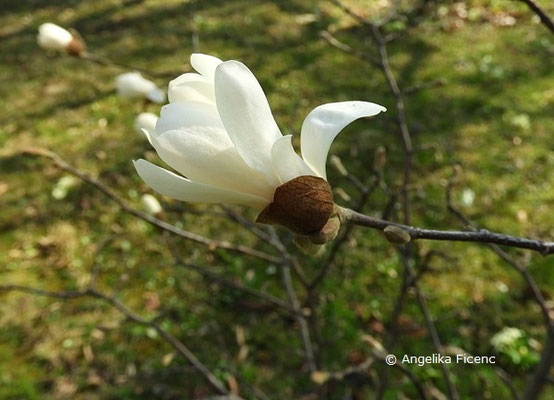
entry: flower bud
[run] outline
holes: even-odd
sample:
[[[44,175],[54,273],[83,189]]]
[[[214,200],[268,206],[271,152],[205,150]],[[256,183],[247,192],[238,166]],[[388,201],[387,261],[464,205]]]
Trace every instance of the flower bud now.
[[[324,244],[330,241],[335,239],[340,229],[340,220],[338,216],[334,215],[329,219],[322,229],[318,232],[309,236],[310,240],[315,244]]]
[[[74,37],[69,43],[66,48],[67,53],[74,56],[80,56],[84,53],[85,49],[85,45],[84,42],[79,39]]]
[[[138,72],[129,72],[118,75],[115,80],[116,89],[121,97],[134,98],[146,98],[151,101],[157,103],[163,103],[165,100],[165,93],[157,87],[155,83],[145,78]]]
[[[52,23],[45,23],[39,26],[39,32],[37,37],[37,41],[40,47],[45,48],[43,49],[65,52],[72,55],[79,56],[85,51],[85,45],[83,41],[76,37],[67,30],[59,26]]]
[[[144,113],[140,113],[135,119],[134,124],[134,128],[136,132],[142,135],[144,134],[143,129],[151,136],[155,131],[156,124],[158,120],[158,116],[152,113],[146,112]]]
[[[396,244],[406,244],[411,241],[411,237],[409,233],[403,229],[397,226],[389,225],[383,231],[386,239],[390,242]]]
[[[145,212],[151,215],[155,215],[161,212],[162,208],[160,204],[157,199],[153,196],[149,194],[144,194],[141,198],[141,205]]]
[[[268,224],[279,224],[300,235],[308,236],[318,234],[325,226],[328,222],[333,212],[334,206],[332,192],[326,180],[322,178],[313,176],[304,175],[293,179],[278,187],[275,191],[273,201],[261,212],[257,218],[257,222]]]

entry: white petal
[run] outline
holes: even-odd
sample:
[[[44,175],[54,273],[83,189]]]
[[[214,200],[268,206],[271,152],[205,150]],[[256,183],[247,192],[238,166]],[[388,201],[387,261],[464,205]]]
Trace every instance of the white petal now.
[[[220,203],[243,204],[259,209],[263,209],[268,204],[267,200],[261,198],[256,196],[240,193],[218,188],[189,180],[142,159],[133,162],[138,173],[145,182],[153,189],[159,193],[178,200],[194,202]]]
[[[292,145],[292,135],[287,135],[277,140],[272,147],[272,161],[274,169],[279,178],[281,185],[299,176],[306,175],[315,175],[314,173],[300,157],[295,151]]]
[[[180,102],[167,104],[161,108],[161,115],[156,125],[156,135],[159,135],[169,130],[181,130],[189,128],[196,128],[200,127],[213,128],[217,128],[218,134],[223,133],[216,138],[211,138],[223,142],[222,146],[228,147],[232,146],[232,142],[225,131],[216,108],[207,104],[199,102]]]
[[[150,144],[151,145],[153,146],[153,143],[152,139],[154,131],[149,131],[146,129],[141,129],[141,133],[145,136]]]
[[[192,82],[173,86],[169,94],[169,103],[188,101],[195,101],[215,105],[215,96],[213,92],[213,87],[203,82]]]
[[[168,96],[170,103],[176,102],[193,101],[197,101],[215,105],[215,97],[213,83],[201,75],[194,73],[186,73],[171,81],[168,88]]]
[[[193,81],[200,81],[204,82],[209,83],[209,81],[201,75],[197,73],[192,72],[188,72],[178,76],[178,77],[174,79],[169,82],[168,87],[171,89],[173,86]]]
[[[266,97],[260,85],[250,70],[243,64],[237,61],[227,61],[218,66],[215,73],[215,91],[217,108],[223,123],[230,137],[241,156],[250,167],[264,174],[269,182],[275,182],[276,178],[271,165],[271,149],[274,142],[282,136],[280,131],[274,120]]]
[[[355,120],[360,118],[373,116],[381,112],[386,111],[384,107],[374,103],[358,101],[350,101],[348,102],[329,103],[317,107],[311,111],[304,121],[301,133],[301,150],[304,161],[321,177],[326,178],[326,172],[325,168],[328,151],[334,139],[342,129]]]
[[[201,74],[210,81],[213,83],[216,67],[223,62],[219,58],[209,55],[198,53],[193,53],[190,58],[190,62],[193,68]]]
[[[247,166],[232,145],[226,145],[213,138],[226,133],[210,132],[219,128],[196,127],[183,130],[175,130],[167,131],[151,141],[161,159],[183,175],[192,180],[225,189],[251,194],[265,198],[269,203],[273,197],[274,187],[270,186],[261,174]]]

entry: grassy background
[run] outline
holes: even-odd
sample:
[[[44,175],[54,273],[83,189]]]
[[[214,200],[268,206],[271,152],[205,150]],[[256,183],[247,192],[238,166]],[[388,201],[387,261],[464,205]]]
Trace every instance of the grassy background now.
[[[134,171],[130,159],[157,159],[144,139],[132,131],[133,120],[140,111],[158,112],[160,107],[120,98],[114,92],[114,76],[123,71],[45,52],[36,46],[36,28],[47,20],[79,31],[92,51],[115,60],[175,76],[187,67],[192,47],[192,19],[198,28],[201,52],[246,62],[260,80],[282,131],[296,134],[310,109],[325,102],[358,99],[384,104],[390,111],[372,120],[354,123],[341,134],[331,149],[358,178],[368,177],[377,145],[388,149],[385,179],[392,188],[402,181],[402,149],[395,123],[394,102],[379,71],[331,47],[318,34],[324,28],[354,47],[372,53],[366,34],[355,22],[327,3],[313,1],[209,0],[195,4],[174,0],[24,1],[0,0],[0,241],[0,281],[57,290],[84,288],[95,257],[100,268],[99,288],[118,297],[144,316],[162,315],[161,324],[184,341],[224,381],[237,377],[242,394],[249,398],[248,384],[259,386],[274,399],[300,398],[311,390],[295,321],[261,305],[243,294],[210,285],[193,272],[176,267],[161,235],[147,224],[126,215],[90,186],[77,182],[62,199],[54,195],[64,174],[47,162],[17,154],[25,146],[48,146],[74,165],[93,174],[138,207],[141,194],[150,192]],[[476,0],[440,6],[436,14],[389,46],[392,66],[403,88],[440,78],[447,84],[408,96],[407,112],[416,148],[412,202],[415,224],[445,229],[460,226],[445,210],[444,191],[454,165],[460,166],[455,201],[474,221],[492,230],[551,240],[554,235],[554,163],[552,110],[554,105],[554,38],[519,2]],[[90,299],[63,302],[17,294],[0,295],[0,398],[4,399],[150,399],[195,398],[210,393],[201,378],[151,330],[134,325],[109,308]],[[520,277],[486,248],[477,245],[427,242],[419,244],[420,255],[431,249],[446,251],[453,259],[433,262],[435,270],[421,281],[443,342],[475,354],[494,354],[489,338],[507,325],[524,330],[526,340],[515,350],[521,357],[500,354],[501,366],[513,375],[515,388],[521,388],[544,336],[540,313]],[[339,256],[340,265],[328,275],[319,291],[323,370],[341,369],[367,356],[369,349],[362,336],[367,333],[380,340],[400,284],[400,268],[395,249],[374,232],[357,229]],[[184,240],[174,240],[183,256],[228,277],[239,277],[253,287],[285,298],[276,267],[221,251],[214,253]],[[218,211],[217,207],[176,203],[162,199],[177,211],[166,211],[168,220],[192,232],[271,250],[226,219],[196,211]],[[503,398],[509,394],[489,366],[452,366],[454,381],[464,398]],[[394,354],[430,354],[434,351],[413,300],[403,314],[404,330]],[[527,264],[548,299],[554,294],[554,261],[534,254],[509,251]],[[409,367],[415,374],[444,390],[438,367]],[[387,2],[349,1],[359,12],[379,16]],[[372,197],[364,211],[379,216],[388,199],[380,192]],[[414,394],[408,383],[393,374],[395,385],[388,398]],[[356,198],[358,193],[330,168],[329,182]],[[238,359],[237,331],[245,332],[248,355]],[[318,271],[318,260],[301,255],[303,265],[312,277]],[[327,395],[338,399],[348,390],[339,384]],[[281,229],[279,233],[288,244],[293,238]],[[108,240],[105,250],[96,255],[100,243]],[[544,393],[544,400],[554,395],[552,387]],[[169,79],[154,79],[163,88]],[[371,399],[371,389],[360,394]]]

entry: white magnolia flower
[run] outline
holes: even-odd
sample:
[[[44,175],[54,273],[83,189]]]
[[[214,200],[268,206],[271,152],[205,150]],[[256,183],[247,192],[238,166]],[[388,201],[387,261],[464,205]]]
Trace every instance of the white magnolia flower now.
[[[145,212],[152,215],[156,215],[162,211],[162,208],[158,200],[153,196],[149,194],[144,194],[141,198],[141,205]]]
[[[235,60],[224,62],[215,57],[201,54],[192,54],[190,63],[198,73],[186,73],[170,82],[168,96],[170,103],[162,107],[161,114],[150,140],[161,159],[181,175],[176,174],[142,159],[134,162],[137,172],[150,187],[161,194],[183,201],[195,202],[244,204],[263,211],[257,219],[261,222],[280,222],[283,213],[295,214],[296,222],[292,224],[282,224],[299,233],[305,234],[315,227],[320,230],[321,222],[314,223],[306,222],[313,207],[312,200],[324,192],[326,222],[333,209],[332,196],[326,180],[326,158],[332,142],[341,130],[356,119],[373,116],[387,109],[374,103],[355,101],[324,104],[315,108],[304,121],[301,132],[302,159],[294,150],[290,135],[283,136],[273,117],[266,97],[257,79],[245,65]],[[273,210],[267,215],[270,207],[281,201],[284,196],[289,203],[286,210]],[[302,229],[303,224],[310,228]]]
[[[165,102],[165,93],[153,82],[144,78],[139,72],[129,72],[118,75],[115,80],[116,88],[119,94],[124,97],[131,98],[146,98],[156,103],[161,103]]]
[[[38,30],[37,41],[40,47],[49,50],[67,52],[71,54],[78,55],[84,51],[84,44],[78,39],[73,36],[70,32],[63,28],[52,23],[45,23],[40,25]]]
[[[158,120],[158,116],[154,114],[149,112],[141,113],[135,118],[134,127],[136,132],[143,135],[143,130],[147,131],[145,134],[149,139],[155,132],[156,124]]]

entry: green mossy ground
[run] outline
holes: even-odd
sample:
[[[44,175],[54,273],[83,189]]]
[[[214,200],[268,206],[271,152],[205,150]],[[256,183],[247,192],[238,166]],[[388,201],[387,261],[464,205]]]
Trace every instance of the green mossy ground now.
[[[141,194],[151,192],[132,169],[131,158],[157,159],[147,142],[133,131],[133,120],[140,111],[159,112],[159,107],[117,97],[113,78],[124,69],[102,66],[43,51],[36,46],[36,27],[47,20],[80,31],[91,51],[121,62],[175,75],[186,66],[192,49],[191,4],[175,0],[21,1],[0,0],[0,283],[26,284],[50,290],[85,288],[99,243],[112,239],[97,259],[100,269],[99,286],[148,318],[161,314],[161,324],[185,342],[222,380],[238,375],[242,395],[249,399],[248,383],[260,387],[274,399],[299,398],[313,386],[304,367],[299,332],[294,320],[260,308],[260,302],[236,291],[214,287],[193,272],[176,266],[161,234],[150,226],[124,213],[92,187],[78,182],[62,200],[51,195],[63,173],[46,161],[17,154],[25,146],[40,146],[52,149],[72,164],[102,180],[138,208]],[[392,66],[402,88],[441,78],[446,84],[407,96],[407,113],[416,149],[411,195],[414,225],[445,229],[461,228],[458,221],[445,210],[445,186],[456,164],[460,171],[455,188],[455,203],[478,224],[497,231],[552,240],[554,236],[554,62],[554,36],[534,20],[524,5],[514,1],[467,1],[468,18],[460,18],[459,5],[441,5],[438,12],[389,46]],[[358,121],[343,131],[331,149],[360,180],[368,177],[376,147],[383,144],[389,153],[384,179],[392,189],[401,182],[403,151],[395,123],[394,103],[380,71],[328,45],[319,35],[320,29],[332,29],[338,38],[372,55],[366,32],[330,4],[314,1],[208,0],[193,6],[201,51],[247,64],[261,81],[281,130],[298,135],[303,119],[312,108],[325,102],[358,99],[384,104],[390,111],[370,121]],[[164,399],[200,397],[210,392],[201,378],[152,330],[135,325],[105,305],[91,299],[60,301],[18,294],[0,294],[0,399]],[[452,259],[432,261],[433,270],[420,281],[443,343],[476,354],[494,354],[489,339],[505,326],[519,327],[529,339],[521,349],[521,361],[500,355],[500,365],[512,375],[514,387],[521,390],[544,335],[541,316],[519,275],[484,246],[464,243],[420,242],[420,255],[432,249],[447,252]],[[400,285],[401,268],[395,249],[374,231],[357,229],[339,256],[339,266],[329,273],[319,291],[323,370],[342,369],[370,352],[363,334],[382,340],[381,325],[387,321]],[[193,243],[174,239],[181,256],[229,277],[239,277],[252,287],[285,298],[277,267],[220,250],[214,253]],[[195,213],[167,212],[168,220],[194,233],[272,250],[225,218],[195,212],[220,209],[203,205],[177,204],[165,198],[164,202]],[[489,366],[451,366],[454,382],[464,398],[507,398],[508,392]],[[430,354],[434,351],[414,299],[409,301],[402,317],[405,326],[395,354]],[[510,250],[510,254],[527,264],[547,298],[554,296],[554,260],[536,254]],[[414,373],[444,390],[439,368],[408,366]],[[386,398],[414,397],[410,383],[393,373],[394,386]],[[379,191],[369,201],[364,211],[379,216],[388,199]],[[329,182],[356,198],[359,194],[330,167]],[[235,330],[244,328],[249,353],[239,362]],[[320,260],[299,256],[310,277],[317,273]],[[515,17],[515,26],[500,26],[499,18],[508,15]],[[339,399],[347,389],[338,385],[328,398]],[[473,204],[463,203],[462,192],[475,193]],[[292,249],[290,234],[278,231]],[[362,13],[364,1],[351,1]],[[170,78],[155,81],[164,88]],[[553,398],[551,386],[542,398]],[[371,388],[361,395],[371,398]]]

